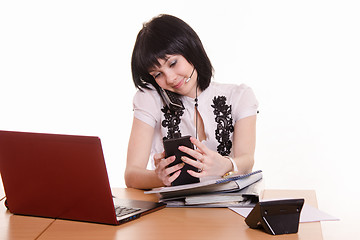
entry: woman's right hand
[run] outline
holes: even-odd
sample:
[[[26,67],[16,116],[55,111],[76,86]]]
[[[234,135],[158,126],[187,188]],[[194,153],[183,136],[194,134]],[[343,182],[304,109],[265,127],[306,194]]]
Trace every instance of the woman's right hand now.
[[[175,156],[171,156],[167,158],[165,158],[165,152],[161,152],[163,153],[158,153],[154,155],[155,171],[155,172],[160,180],[162,181],[165,186],[171,186],[171,183],[179,176],[181,172],[180,169],[184,166],[184,162],[171,167],[166,167],[170,164],[174,161],[175,161]]]

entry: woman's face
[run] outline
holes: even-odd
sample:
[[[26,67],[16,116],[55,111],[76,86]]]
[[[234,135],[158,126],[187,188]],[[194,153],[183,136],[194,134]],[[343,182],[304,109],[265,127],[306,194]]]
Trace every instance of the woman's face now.
[[[195,98],[195,94],[197,81],[197,74],[196,70],[193,72],[194,66],[187,61],[182,55],[167,55],[165,59],[159,59],[160,66],[155,66],[149,70],[149,74],[153,76],[156,82],[161,88],[186,96],[190,97]],[[186,81],[190,76],[191,78],[187,83]],[[194,74],[191,76],[192,72]]]

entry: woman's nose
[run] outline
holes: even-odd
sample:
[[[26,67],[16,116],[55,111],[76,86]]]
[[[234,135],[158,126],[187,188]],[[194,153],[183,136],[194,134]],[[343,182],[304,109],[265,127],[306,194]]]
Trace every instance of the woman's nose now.
[[[166,83],[169,84],[171,84],[175,82],[176,78],[176,73],[175,75],[174,71],[170,70],[168,71],[166,71],[165,75],[166,79]]]

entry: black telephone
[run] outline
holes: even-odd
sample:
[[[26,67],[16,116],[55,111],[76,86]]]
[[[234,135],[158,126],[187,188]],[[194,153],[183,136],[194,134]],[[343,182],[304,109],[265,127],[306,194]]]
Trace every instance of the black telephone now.
[[[247,225],[251,228],[262,228],[268,233],[274,235],[296,233],[298,232],[300,214],[304,203],[304,199],[285,199],[283,200],[277,200],[258,202],[246,218],[245,221]]]
[[[170,110],[175,111],[183,110],[184,108],[183,104],[180,98],[180,95],[165,89],[161,88],[160,89],[160,94],[165,104],[167,105]]]
[[[176,157],[175,161],[169,164],[168,167],[170,167],[183,162],[181,159],[182,156],[186,156],[196,161],[196,159],[189,155],[183,152],[178,149],[179,146],[185,146],[189,148],[194,149],[194,145],[192,144],[190,140],[190,136],[185,136],[183,137],[168,139],[163,140],[163,142],[165,153],[165,157],[174,156]],[[191,170],[197,172],[198,172],[198,169],[191,165],[187,164],[185,164],[183,168],[182,167],[181,172],[177,179],[176,179],[170,184],[173,186],[181,185],[186,184],[193,183],[197,183],[200,181],[199,178],[194,177],[190,175],[187,171],[187,170]]]

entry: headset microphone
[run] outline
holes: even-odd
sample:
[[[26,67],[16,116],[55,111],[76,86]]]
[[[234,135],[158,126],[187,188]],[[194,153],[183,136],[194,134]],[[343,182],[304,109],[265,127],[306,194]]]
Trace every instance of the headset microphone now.
[[[194,67],[192,72],[190,76],[190,77],[185,80],[185,83],[188,83],[190,81],[195,69],[195,67]]]

